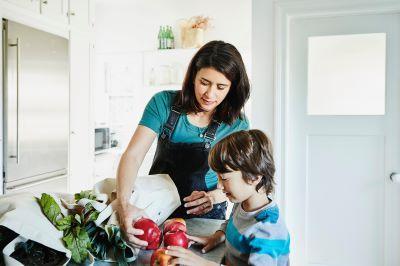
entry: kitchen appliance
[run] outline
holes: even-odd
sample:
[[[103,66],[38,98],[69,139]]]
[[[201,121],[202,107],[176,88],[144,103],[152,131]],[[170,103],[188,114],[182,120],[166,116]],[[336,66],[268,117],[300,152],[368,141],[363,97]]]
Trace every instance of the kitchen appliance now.
[[[106,127],[102,127],[100,128],[95,128],[95,154],[98,154],[106,151],[111,148],[111,139],[110,128]]]
[[[69,108],[69,73],[68,40],[64,38],[11,21],[2,19],[3,49],[3,134],[4,138],[3,153],[3,192],[7,193],[15,191],[67,191]]]

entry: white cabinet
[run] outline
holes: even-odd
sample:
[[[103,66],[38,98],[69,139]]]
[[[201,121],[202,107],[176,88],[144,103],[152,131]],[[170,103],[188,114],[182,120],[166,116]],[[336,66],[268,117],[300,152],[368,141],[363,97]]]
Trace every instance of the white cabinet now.
[[[17,15],[17,18],[20,11],[22,16],[25,18],[28,14],[33,17],[39,19],[43,18],[48,19],[52,22],[60,23],[67,26],[68,22],[67,12],[68,10],[68,0],[2,0],[5,4],[9,3],[13,5],[9,5],[13,12],[13,16]],[[26,11],[32,11],[27,13]]]
[[[71,27],[78,28],[82,30],[86,30],[89,28],[90,22],[89,18],[90,8],[91,1],[87,0],[69,0],[69,9],[68,13],[69,21]]]
[[[52,20],[54,20],[67,24],[67,0],[40,0],[40,13],[44,16]]]
[[[5,2],[8,2],[14,4],[19,7],[25,9],[33,11],[39,13],[40,9],[40,4],[39,0],[5,0]]]
[[[93,184],[94,143],[94,134],[92,118],[90,81],[91,77],[90,68],[91,55],[90,40],[87,33],[83,33],[76,31],[71,31],[70,36],[70,62],[71,66],[70,79],[70,147],[69,170],[70,170],[69,191],[74,192],[91,188]]]

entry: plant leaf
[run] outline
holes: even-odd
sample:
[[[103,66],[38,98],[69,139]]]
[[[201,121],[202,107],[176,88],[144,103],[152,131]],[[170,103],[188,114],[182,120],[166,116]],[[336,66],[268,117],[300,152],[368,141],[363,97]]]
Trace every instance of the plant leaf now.
[[[41,207],[43,212],[50,221],[55,225],[57,224],[55,223],[58,217],[61,213],[60,207],[59,206],[52,196],[49,195],[45,193],[42,193],[41,199],[39,201]]]
[[[98,227],[94,222],[89,222],[85,227],[86,232],[88,232],[90,240],[91,240],[91,253],[97,258],[103,260],[107,259],[108,251],[112,249],[112,246],[108,239],[107,233],[105,231],[102,227]]]
[[[75,214],[74,218],[75,218],[76,221],[80,224],[81,224],[81,218],[79,214]]]
[[[76,193],[74,196],[75,200],[78,201],[83,198],[86,198],[92,200],[96,200],[96,197],[92,191],[93,190],[88,190],[84,191],[79,192],[81,193]]]
[[[56,226],[58,230],[65,231],[69,231],[71,229],[72,225],[73,217],[72,215],[69,215],[65,217],[56,221]]]
[[[82,229],[78,226],[63,238],[66,244],[68,249],[71,251],[72,255],[72,259],[77,263],[81,263],[85,261],[88,255],[88,250],[90,247],[90,240],[88,235],[86,231],[84,230],[80,230]]]

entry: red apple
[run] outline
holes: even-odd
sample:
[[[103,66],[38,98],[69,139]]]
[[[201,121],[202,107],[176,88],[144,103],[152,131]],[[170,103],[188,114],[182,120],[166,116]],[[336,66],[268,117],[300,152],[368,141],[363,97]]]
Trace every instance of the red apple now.
[[[135,228],[140,229],[144,231],[144,234],[140,235],[136,235],[136,237],[140,239],[148,242],[148,246],[145,248],[148,250],[153,250],[157,249],[160,245],[162,240],[162,236],[161,231],[155,222],[150,219],[146,218],[142,218],[138,220],[133,224],[134,229]]]
[[[168,266],[170,261],[173,258],[169,255],[165,254],[166,249],[162,248],[158,248],[160,249],[155,250],[152,255],[151,257],[150,266]]]
[[[165,247],[172,246],[180,246],[186,248],[188,248],[188,239],[185,233],[186,232],[180,231],[172,232],[172,231],[164,234],[164,245]]]
[[[164,222],[164,234],[168,232],[172,232],[181,231],[186,232],[186,223],[184,219],[180,218],[172,218],[174,219],[169,219]]]

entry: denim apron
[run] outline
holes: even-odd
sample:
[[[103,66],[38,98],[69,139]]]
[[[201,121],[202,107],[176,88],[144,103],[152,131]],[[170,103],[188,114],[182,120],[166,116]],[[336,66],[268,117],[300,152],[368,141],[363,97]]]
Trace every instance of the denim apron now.
[[[209,191],[206,185],[205,178],[206,174],[209,170],[208,157],[212,141],[216,139],[216,132],[220,124],[216,121],[212,121],[204,134],[204,142],[198,143],[175,143],[170,140],[181,113],[178,108],[172,106],[170,114],[167,121],[164,125],[161,133],[158,139],[157,148],[149,174],[169,174],[177,187],[181,199],[182,205],[171,214],[170,218],[198,218],[225,219],[225,215],[227,206],[227,202],[212,205],[213,209],[208,213],[201,215],[186,214],[187,209],[183,205],[183,198],[187,197],[194,191]]]

